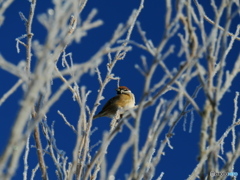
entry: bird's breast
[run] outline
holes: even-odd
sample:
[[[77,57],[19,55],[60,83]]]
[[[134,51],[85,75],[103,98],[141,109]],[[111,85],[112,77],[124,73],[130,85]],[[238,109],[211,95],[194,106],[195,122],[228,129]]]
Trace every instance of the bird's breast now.
[[[131,94],[121,94],[120,97],[118,104],[118,106],[125,109],[132,108],[135,106],[135,99],[133,95]]]

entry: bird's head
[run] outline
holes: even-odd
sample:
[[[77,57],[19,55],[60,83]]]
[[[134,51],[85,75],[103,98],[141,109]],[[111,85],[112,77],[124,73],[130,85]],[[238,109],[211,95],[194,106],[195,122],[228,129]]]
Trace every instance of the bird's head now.
[[[131,93],[131,90],[125,86],[120,86],[116,89],[118,95],[119,94],[127,94]]]

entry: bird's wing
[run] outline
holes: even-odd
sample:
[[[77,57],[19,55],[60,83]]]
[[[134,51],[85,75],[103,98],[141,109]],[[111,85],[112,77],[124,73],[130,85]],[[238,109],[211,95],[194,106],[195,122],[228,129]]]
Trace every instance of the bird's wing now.
[[[119,97],[120,96],[116,96],[112,98],[108,100],[108,101],[104,106],[101,111],[102,112],[108,109],[110,108],[108,107],[115,105],[116,101],[118,101]]]
[[[115,114],[117,110],[117,106],[115,104],[117,100],[118,102],[119,98],[120,97],[116,96],[114,97],[107,101],[107,102],[99,113],[92,118],[95,119],[99,117],[105,116],[109,117],[113,114]]]

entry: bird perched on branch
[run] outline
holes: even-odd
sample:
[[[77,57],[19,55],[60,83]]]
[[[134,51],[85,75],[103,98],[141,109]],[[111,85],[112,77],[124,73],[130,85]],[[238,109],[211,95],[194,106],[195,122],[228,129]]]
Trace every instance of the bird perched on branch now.
[[[100,112],[92,118],[95,119],[101,117],[106,117],[113,118],[115,117],[117,112],[119,111],[120,113],[120,119],[122,116],[124,111],[125,111],[134,107],[135,105],[135,99],[134,95],[130,90],[130,89],[125,86],[120,86],[115,90],[117,91],[117,95],[109,100],[104,106]]]

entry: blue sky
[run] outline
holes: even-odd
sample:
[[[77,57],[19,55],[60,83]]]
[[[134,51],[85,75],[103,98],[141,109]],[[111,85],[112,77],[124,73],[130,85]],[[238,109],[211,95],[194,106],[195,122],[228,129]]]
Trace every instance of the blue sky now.
[[[87,61],[104,43],[110,39],[114,31],[119,23],[125,23],[134,8],[138,8],[139,4],[139,0],[123,0],[119,1],[105,0],[100,1],[96,0],[89,0],[81,16],[84,20],[93,8],[97,9],[98,13],[95,19],[102,19],[105,23],[98,28],[90,30],[85,38],[83,38],[79,44],[75,43],[69,45],[66,52],[72,52],[74,63],[81,63]],[[183,130],[183,118],[179,123],[174,132],[175,135],[171,139],[171,144],[174,148],[167,147],[158,167],[157,175],[164,171],[164,179],[185,179],[191,174],[197,163],[199,135],[201,120],[200,116],[196,112],[192,112],[194,120],[191,134],[188,132],[191,117],[190,113],[187,117],[186,131]],[[12,63],[17,65],[20,61],[25,59],[25,48],[20,46],[21,53],[17,53],[15,39],[25,33],[25,27],[19,16],[20,11],[27,17],[29,12],[29,1],[24,1],[14,1],[10,8],[6,11],[4,24],[0,28],[1,39],[0,48],[0,52],[4,58]],[[77,103],[73,101],[71,92],[66,91],[57,103],[52,107],[47,115],[48,125],[55,121],[55,135],[57,142],[58,148],[64,150],[71,160],[71,158],[76,139],[75,135],[71,129],[67,127],[61,118],[57,113],[58,110],[65,114],[70,123],[76,126],[79,113],[79,109]],[[124,60],[118,62],[113,72],[117,76],[121,78],[120,84],[129,87],[135,95],[137,104],[139,102],[143,91],[144,79],[143,77],[134,66],[141,63],[140,56],[145,54],[150,65],[153,58],[147,53],[133,45],[132,51],[128,52]],[[148,38],[152,40],[153,44],[157,45],[161,39],[163,35],[165,15],[165,4],[163,1],[151,0],[146,0],[144,7],[138,19]],[[0,154],[7,142],[7,138],[10,134],[10,131],[18,112],[21,100],[23,97],[23,92],[20,87],[0,108],[0,130],[1,134],[0,149]],[[222,113],[219,120],[218,129],[218,139],[231,123],[233,116],[233,100],[235,96],[235,92],[239,90],[239,76],[237,76],[231,88],[220,103],[220,109]],[[94,75],[85,75],[79,82],[79,86],[86,86],[87,90],[91,90],[91,94],[88,98],[88,106],[92,108],[96,98],[99,85],[96,74]],[[122,142],[126,141],[130,133],[128,128],[124,127],[122,132],[118,134],[116,138],[109,147],[107,158],[108,162],[108,167],[111,167]],[[106,118],[101,118],[93,122],[93,128],[99,128],[92,135],[91,146],[99,141],[102,136],[104,131],[109,129],[110,119]],[[141,133],[140,146],[142,146],[146,138],[149,125],[150,125],[154,111],[154,107],[150,107],[145,110],[141,119]],[[0,69],[0,98],[17,81],[16,77]],[[178,57],[177,54],[180,48],[180,41],[178,37],[174,37],[170,42],[175,45],[175,52],[169,57],[171,60],[168,64],[170,68],[178,67],[179,62],[184,61],[184,57]],[[46,36],[46,31],[35,16],[33,23],[34,40],[38,39],[40,43],[44,43]],[[117,174],[116,179],[124,179],[124,175],[130,171],[132,154],[130,149],[125,158],[119,172]],[[101,103],[104,104],[106,100],[114,96],[117,82],[112,80],[107,86],[103,94],[105,98]],[[52,8],[52,4],[48,1],[44,2],[38,1],[36,8],[36,15],[43,13]],[[229,56],[229,62],[225,68],[232,69],[233,63],[230,59],[236,59],[239,52],[240,42],[235,42],[234,47]],[[55,168],[51,159],[47,155],[45,156],[50,179],[56,179],[54,172]],[[29,162],[29,175],[32,168],[34,168],[37,162],[35,149],[31,147]],[[13,179],[22,179],[23,165],[22,157],[19,164],[19,169]],[[106,74],[107,56],[99,67],[104,77]],[[200,108],[203,108],[204,96],[202,91],[196,99]],[[131,39],[137,42],[141,42],[141,39],[135,27]],[[61,84],[61,80],[54,80],[52,86],[53,92],[57,90]],[[198,84],[198,80],[194,80],[188,90],[191,95]],[[154,76],[153,83],[163,77],[163,71],[159,70]],[[230,29],[234,32],[240,17],[236,17],[232,23]],[[209,16],[213,15],[210,5],[205,2],[204,7]],[[162,98],[169,100],[173,98],[173,92],[168,92]],[[227,152],[230,148],[230,137],[228,137],[225,144]],[[163,140],[169,128],[166,128],[159,141]],[[206,22],[206,29],[208,30],[213,26]],[[33,70],[37,59],[33,59]],[[29,144],[34,145],[32,136]],[[92,154],[96,151],[98,147],[94,147]],[[43,140],[43,147],[47,143]],[[40,177],[39,170],[36,177]],[[96,110],[100,111],[102,105]],[[240,163],[238,159],[238,167],[240,167]],[[130,119],[130,123],[134,122]],[[237,130],[239,133],[239,126]]]

